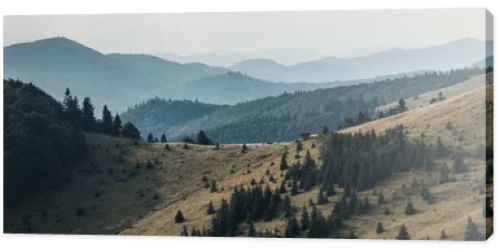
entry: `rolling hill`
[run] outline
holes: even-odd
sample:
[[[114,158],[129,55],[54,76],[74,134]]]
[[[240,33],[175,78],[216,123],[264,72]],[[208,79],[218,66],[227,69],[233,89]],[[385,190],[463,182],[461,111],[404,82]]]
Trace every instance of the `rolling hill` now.
[[[128,108],[124,113],[120,114],[121,119],[125,121],[130,121],[140,129],[141,135],[145,136],[149,133],[153,133],[158,137],[169,128],[182,125],[190,121],[207,115],[215,111],[224,107],[223,105],[215,105],[196,101],[184,100],[167,100],[158,98],[154,98],[144,102]]]
[[[366,111],[373,114],[375,108],[394,101],[450,86],[466,80],[471,76],[485,71],[477,69],[468,69],[439,73],[427,73],[410,77],[403,77],[354,85],[323,89],[305,92],[299,92],[264,98],[231,106],[225,107],[210,114],[176,127],[165,128],[168,137],[178,139],[204,129],[214,140],[224,143],[264,142],[269,141],[286,141],[294,139],[302,132],[319,132],[325,126],[335,129],[342,124],[345,118],[355,116],[360,111]]]
[[[394,48],[381,52],[366,56],[349,58],[341,58],[331,57],[297,64],[288,66],[269,60],[254,59],[242,61],[231,66],[230,69],[244,73],[262,79],[278,82],[282,81],[287,82],[321,82],[339,80],[366,78],[371,78],[376,76],[423,70],[431,70],[442,71],[461,68],[470,66],[474,62],[485,59],[488,56],[485,51],[492,46],[491,41],[486,42],[477,40],[470,38],[465,38],[443,44],[426,48],[412,49]]]
[[[301,153],[296,150],[296,143],[262,144],[248,144],[246,153],[241,151],[242,145],[223,145],[218,151],[212,146],[188,145],[187,149],[181,144],[169,143],[170,149],[163,143],[146,143],[94,134],[86,134],[91,148],[90,159],[74,165],[71,182],[63,190],[46,193],[14,210],[7,210],[4,225],[5,232],[23,232],[29,224],[33,232],[48,233],[150,235],[179,235],[185,226],[190,232],[193,227],[200,229],[212,225],[212,215],[207,214],[207,207],[210,201],[217,206],[224,199],[229,200],[235,187],[244,186],[262,180],[262,187],[277,188],[285,176],[279,165],[282,154],[286,151],[290,152],[289,165],[304,158],[303,152],[308,150],[321,168],[323,161],[321,150],[327,137],[322,135],[301,141],[304,149]],[[394,174],[371,188],[358,193],[358,197],[368,201],[371,206],[364,212],[351,215],[342,225],[340,236],[346,238],[351,233],[360,238],[394,239],[403,223],[412,239],[440,239],[463,240],[469,216],[477,225],[481,235],[490,230],[492,218],[484,218],[483,211],[486,196],[491,196],[491,188],[485,189],[485,156],[469,149],[481,149],[485,143],[485,92],[490,100],[492,96],[492,85],[477,88],[434,104],[412,109],[398,115],[374,121],[352,128],[345,129],[339,133],[346,134],[374,130],[379,133],[387,128],[402,124],[411,139],[421,138],[421,133],[425,132],[425,141],[433,144],[439,135],[450,153],[462,155],[467,167],[466,171],[448,174],[453,177],[443,182],[443,173],[449,173],[453,165],[453,155],[435,160],[435,164],[424,169],[416,169]],[[335,207],[335,201],[341,198],[344,190],[337,187],[337,194],[327,197],[327,202],[319,204],[317,200],[320,187],[316,186],[293,196],[288,188],[284,195],[290,195],[291,204],[299,209],[305,207],[312,214],[311,200],[321,215],[329,215]],[[268,232],[283,236],[287,228],[287,217],[279,215],[269,220],[255,221],[255,229],[259,232]],[[238,225],[237,236],[247,236],[249,227],[246,222]],[[417,212],[405,214],[405,206],[410,198]],[[185,221],[177,224],[174,219],[179,209],[184,215]],[[206,182],[216,180],[215,192],[207,189]],[[433,199],[425,199],[421,192],[423,188],[427,188]],[[385,230],[377,234],[375,230],[380,221]],[[297,210],[292,213],[296,218],[301,219],[301,211]],[[384,202],[377,202],[380,194],[384,195]],[[291,158],[299,152],[299,157]]]
[[[168,61],[153,56],[145,55],[119,54],[104,54],[69,39],[60,37],[13,45],[4,48],[4,72],[5,78],[19,79],[28,82],[33,82],[55,97],[62,97],[65,89],[69,87],[71,91],[81,97],[94,97],[94,102],[100,107],[106,102],[115,111],[122,111],[130,105],[160,95],[164,97],[175,97],[173,91],[184,82],[216,75],[228,71],[222,68],[212,67],[201,64],[181,64]]]

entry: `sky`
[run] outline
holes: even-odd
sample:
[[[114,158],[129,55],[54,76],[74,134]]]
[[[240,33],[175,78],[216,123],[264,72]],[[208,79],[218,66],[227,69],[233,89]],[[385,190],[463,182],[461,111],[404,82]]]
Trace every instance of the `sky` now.
[[[485,40],[485,9],[434,9],[432,10],[385,10],[363,11],[275,12],[209,13],[139,14],[71,15],[21,16],[4,16],[4,45],[58,36],[63,36],[77,41],[104,53],[118,52],[127,53],[176,53],[182,55],[201,53],[220,50],[238,52],[272,49],[299,49],[322,53],[339,52],[388,45],[406,48],[421,48],[443,43],[465,37],[470,37]]]

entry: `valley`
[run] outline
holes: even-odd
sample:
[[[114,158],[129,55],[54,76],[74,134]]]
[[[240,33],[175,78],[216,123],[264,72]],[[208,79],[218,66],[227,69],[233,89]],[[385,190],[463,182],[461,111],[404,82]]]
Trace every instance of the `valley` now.
[[[206,213],[210,201],[217,208],[223,199],[229,200],[235,187],[248,186],[254,182],[273,191],[280,188],[287,172],[280,169],[283,153],[288,152],[288,165],[293,166],[295,162],[306,163],[306,151],[321,170],[324,160],[324,144],[331,133],[298,139],[302,147],[298,150],[296,142],[245,144],[245,151],[242,144],[222,144],[218,147],[178,142],[152,143],[91,133],[85,133],[90,147],[90,158],[74,166],[69,183],[59,191],[45,192],[14,210],[6,210],[5,229],[9,232],[25,232],[93,234],[154,235],[178,235],[186,229],[192,234],[192,229],[210,229],[214,216]],[[359,192],[357,197],[369,202],[370,207],[361,213],[355,213],[346,219],[335,238],[355,238],[394,239],[404,223],[411,239],[446,239],[463,240],[468,217],[476,224],[482,236],[491,234],[492,218],[484,218],[486,196],[492,198],[492,187],[485,187],[485,153],[481,150],[486,147],[486,106],[483,98],[492,99],[492,88],[490,84],[469,88],[454,88],[463,91],[446,92],[450,87],[433,91],[447,93],[445,100],[432,104],[409,106],[409,111],[341,130],[339,134],[352,134],[373,131],[380,135],[387,129],[402,125],[410,139],[421,139],[431,146],[436,144],[439,136],[449,153],[446,157],[436,159],[431,166],[396,173],[367,189]],[[336,187],[336,195],[327,196],[327,202],[319,203],[320,186],[316,185],[293,196],[289,186],[283,196],[288,196],[294,210],[292,215],[300,220],[304,206],[311,215],[314,206],[321,215],[328,216],[343,196],[345,188]],[[289,225],[288,218],[280,213],[271,219],[252,222],[258,236],[285,236]],[[454,158],[457,154],[463,157],[467,171],[454,173]],[[236,236],[248,236],[248,222],[242,222],[237,229]],[[404,212],[410,199],[417,212],[408,215]],[[174,219],[179,210],[185,218],[182,223],[176,223]],[[432,201],[422,195],[423,187],[429,190]],[[385,230],[378,234],[375,230],[379,222]],[[306,237],[307,231],[298,236]],[[384,199],[380,202],[381,193]]]

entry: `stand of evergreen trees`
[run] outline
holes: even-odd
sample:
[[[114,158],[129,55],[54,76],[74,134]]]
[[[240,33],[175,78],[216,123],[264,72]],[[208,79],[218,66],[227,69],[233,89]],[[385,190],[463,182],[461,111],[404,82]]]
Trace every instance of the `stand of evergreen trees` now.
[[[76,96],[72,96],[70,90],[66,89],[64,98],[62,102],[63,111],[65,119],[82,130],[96,132],[116,137],[122,136],[134,139],[140,139],[140,131],[130,122],[128,122],[124,125],[122,125],[122,121],[119,115],[117,114],[113,116],[106,105],[103,107],[101,120],[96,118],[94,112],[94,107],[89,97],[84,98],[81,109]]]
[[[319,168],[307,149],[303,163],[297,161],[289,167],[287,163],[287,152],[283,153],[279,169],[285,173],[281,185],[273,191],[267,186],[264,190],[254,180],[248,188],[235,188],[229,201],[223,200],[220,206],[215,212],[211,227],[204,233],[209,236],[235,236],[245,234],[238,229],[239,224],[246,222],[252,226],[252,231],[257,236],[327,238],[355,238],[355,232],[348,235],[342,234],[343,222],[352,215],[364,213],[372,207],[368,198],[362,199],[358,198],[357,191],[368,189],[395,173],[407,171],[413,168],[432,168],[434,159],[441,157],[446,149],[442,144],[436,147],[425,142],[425,134],[416,140],[408,138],[402,125],[388,129],[383,133],[377,134],[373,131],[362,133],[346,134],[330,133],[326,139],[321,152],[324,167]],[[335,187],[343,188],[342,196],[335,202],[330,216],[324,216],[316,209],[316,205],[311,201],[311,214],[304,206],[301,219],[296,219],[294,215],[295,209],[290,203],[286,187],[289,183],[290,187],[289,192],[291,196],[308,191],[319,185],[320,189],[318,195],[317,204],[324,204],[328,201],[328,197],[336,194]],[[282,216],[288,220],[284,233],[270,232],[262,233],[255,229],[254,222],[271,220]],[[409,202],[408,214],[414,213],[413,205]],[[379,203],[384,203],[383,194],[377,199]],[[400,238],[406,238],[405,228]],[[377,231],[382,233],[383,227],[379,226]],[[198,234],[203,231],[193,231]]]
[[[71,180],[69,173],[70,165],[86,157],[88,153],[88,146],[83,131],[89,131],[103,133],[112,136],[123,136],[135,139],[140,139],[139,131],[133,124],[127,123],[123,126],[119,115],[113,116],[105,105],[101,120],[96,119],[94,115],[94,108],[89,98],[84,98],[81,107],[78,98],[72,95],[68,88],[65,92],[63,101],[59,102],[52,97],[30,83],[24,83],[18,80],[9,79],[4,81],[4,175],[9,178],[5,180],[5,207],[15,207],[32,196],[43,191],[58,189]]]
[[[435,151],[433,147],[425,142],[425,134],[417,140],[409,140],[402,125],[387,130],[378,136],[374,131],[364,133],[346,134],[330,134],[323,147],[322,151],[323,167],[319,171],[318,177],[321,177],[321,183],[325,186],[332,184],[336,184],[341,187],[346,188],[355,188],[359,191],[371,188],[374,185],[395,173],[409,170],[413,168],[432,168],[433,161],[436,157]]]

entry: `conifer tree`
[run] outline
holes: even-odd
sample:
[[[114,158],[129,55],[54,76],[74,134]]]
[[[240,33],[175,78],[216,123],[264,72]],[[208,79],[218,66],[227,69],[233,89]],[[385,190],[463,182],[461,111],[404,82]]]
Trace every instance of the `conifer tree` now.
[[[185,219],[181,211],[179,210],[178,210],[175,216],[175,223],[181,223],[185,221]]]
[[[298,185],[296,180],[293,180],[292,182],[291,195],[294,196],[298,194]]]
[[[181,236],[185,236],[185,237],[189,236],[188,230],[186,225],[183,225],[181,233]]]
[[[207,209],[207,214],[208,214],[210,215],[215,213],[215,211],[212,201],[210,201]]]
[[[104,105],[102,115],[102,132],[105,134],[112,135],[113,133],[113,119],[111,113],[108,109],[106,105]]]
[[[138,140],[141,139],[140,133],[138,129],[130,122],[127,122],[123,127],[122,132],[121,130],[121,135],[125,137]]]
[[[309,213],[308,215],[307,209],[304,204],[302,209],[301,222],[300,222],[302,231],[303,230],[305,230],[309,228],[310,224]]]
[[[329,132],[329,128],[326,126],[324,126],[322,132],[323,130],[323,134],[328,134]]]
[[[377,201],[379,205],[381,205],[385,203],[385,199],[383,193],[381,192],[378,193]]]
[[[208,137],[203,130],[200,130],[198,134],[197,135],[197,143],[201,145],[212,145],[214,144],[212,140],[208,138]]]
[[[86,97],[83,102],[82,119],[82,127],[83,129],[88,131],[92,131],[96,129],[96,119],[94,113],[94,107],[91,102],[90,98]]]
[[[161,142],[163,143],[167,143],[167,139],[165,134],[162,134],[161,137]]]
[[[479,232],[477,224],[470,218],[472,217],[468,217],[467,223],[465,231],[465,240],[468,241],[478,241],[484,239],[480,233]]]
[[[245,142],[242,146],[241,151],[241,153],[246,153],[248,149],[246,144]]]
[[[284,179],[282,179],[279,189],[279,191],[282,195],[283,194],[287,192],[286,185],[286,180]]]
[[[326,190],[326,195],[329,196],[334,196],[336,193],[334,185],[332,183],[328,183]]]
[[[400,227],[400,228],[398,232],[398,235],[396,237],[397,240],[410,240],[410,236],[404,224]]]
[[[440,235],[440,239],[443,239],[441,240],[447,239],[447,236],[445,230],[442,230]]]
[[[147,136],[147,142],[150,142],[151,143],[155,141],[154,138],[153,134],[150,132]]]
[[[416,209],[415,209],[411,200],[408,200],[407,203],[405,210],[405,214],[407,215],[411,215],[416,213]]]
[[[376,233],[379,234],[385,231],[381,222],[378,222],[376,228]]]
[[[111,135],[118,137],[116,136],[120,136],[120,132],[122,128],[122,122],[118,114],[117,114],[114,119],[113,124],[113,134]]]
[[[76,96],[74,97],[73,98],[68,87],[65,92],[65,96],[63,102],[63,107],[66,119],[70,122],[75,124],[79,124],[80,123],[81,113],[79,106],[78,98]]]
[[[217,192],[218,189],[217,188],[216,181],[214,180],[211,181],[210,191],[211,193],[216,192]]]
[[[257,235],[257,234],[254,223],[252,220],[249,224],[248,235],[250,237],[256,237]]]
[[[300,228],[297,220],[293,215],[292,217],[288,219],[287,225],[285,231],[285,237],[288,238],[293,238],[299,235],[300,233]]]
[[[287,152],[284,152],[281,157],[280,166],[280,170],[283,171],[288,169],[289,167],[287,161]]]
[[[300,151],[304,150],[303,149],[302,143],[298,138],[296,141],[296,150],[297,154],[301,152]]]
[[[319,194],[318,192],[317,204],[320,205],[328,203],[328,198],[322,190],[320,188]]]
[[[441,158],[446,157],[447,153],[446,148],[445,148],[443,143],[441,139],[442,138],[438,136],[437,142],[436,145],[436,154],[438,158]]]
[[[453,168],[454,172],[457,173],[465,172],[467,169],[467,168],[463,160],[462,156],[457,154],[454,159]]]

